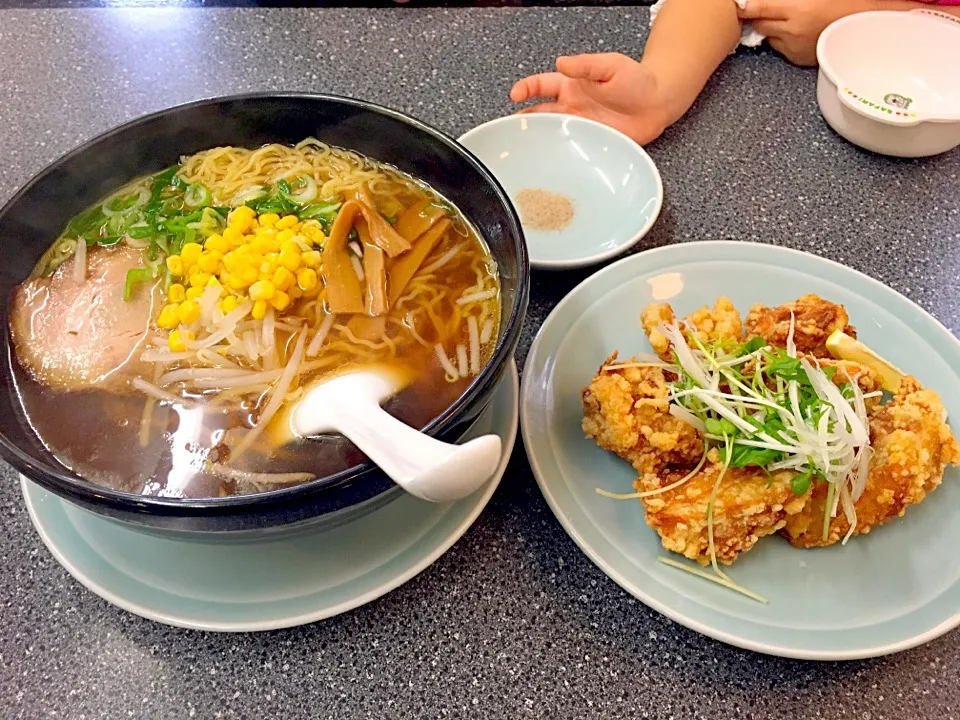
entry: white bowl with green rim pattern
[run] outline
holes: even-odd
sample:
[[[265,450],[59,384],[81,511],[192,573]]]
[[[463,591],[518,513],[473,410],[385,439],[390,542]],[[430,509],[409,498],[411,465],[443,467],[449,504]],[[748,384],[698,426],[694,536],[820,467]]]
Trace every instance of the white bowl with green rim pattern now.
[[[868,150],[893,156],[918,157],[942,153],[960,145],[960,19],[932,8],[908,11],[877,11],[857,13],[844,17],[827,27],[818,39],[817,52],[819,71],[817,94],[821,110],[828,124],[845,139]]]
[[[863,658],[904,650],[935,638],[960,625],[960,468],[948,467],[941,486],[904,515],[842,545],[806,550],[796,549],[777,536],[765,538],[727,570],[734,580],[769,599],[765,605],[657,562],[665,554],[657,534],[646,526],[639,501],[615,501],[596,494],[597,486],[618,493],[631,492],[635,473],[627,463],[597,447],[581,430],[581,391],[611,351],[619,350],[622,357],[651,350],[638,319],[647,302],[670,302],[680,316],[727,295],[744,314],[753,303],[776,305],[810,292],[845,305],[862,341],[942,396],[956,432],[960,418],[960,340],[908,299],[869,277],[817,256],[772,246],[730,242],[678,244],[628,257],[598,272],[574,289],[546,319],[527,357],[521,393],[521,425],[527,454],[544,496],[571,537],[606,574],[641,601],[687,627],[733,645],[779,656],[825,660]]]
[[[535,229],[520,213],[532,267],[551,269],[573,268],[601,262],[626,251],[646,235],[656,222],[663,203],[663,186],[657,167],[642,147],[620,132],[598,122],[563,114],[538,113],[507,116],[483,124],[461,136],[458,141],[479,158],[503,186],[516,206],[518,193],[523,190],[542,190],[564,196],[573,204],[573,216],[569,224],[558,230]]]

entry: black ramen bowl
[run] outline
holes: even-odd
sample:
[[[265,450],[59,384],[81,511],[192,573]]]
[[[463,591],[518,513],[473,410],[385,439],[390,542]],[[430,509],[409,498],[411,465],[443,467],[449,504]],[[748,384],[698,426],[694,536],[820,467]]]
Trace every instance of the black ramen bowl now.
[[[10,302],[15,286],[22,282],[71,218],[114,189],[135,178],[176,164],[181,156],[222,145],[254,147],[273,142],[293,144],[311,135],[329,144],[357,151],[427,182],[459,207],[485,240],[498,265],[502,296],[501,334],[491,360],[457,400],[423,429],[428,435],[450,442],[458,441],[485,408],[513,356],[528,301],[529,265],[520,223],[504,190],[482,164],[454,140],[409,116],[365,102],[333,96],[298,94],[254,94],[194,102],[139,118],[91,140],[53,163],[27,184],[0,211],[0,243],[4,258],[0,268],[0,385],[0,455],[27,478],[76,505],[111,518],[163,532],[238,534],[325,522],[336,522],[395,497],[398,488],[371,462],[305,484],[266,493],[207,499],[166,498],[122,493],[89,483],[60,464],[33,432],[15,393],[9,323]]]

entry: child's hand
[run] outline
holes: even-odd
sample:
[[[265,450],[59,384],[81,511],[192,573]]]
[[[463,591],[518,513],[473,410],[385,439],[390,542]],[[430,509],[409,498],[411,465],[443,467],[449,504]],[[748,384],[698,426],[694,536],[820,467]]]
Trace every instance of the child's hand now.
[[[747,0],[746,6],[738,12],[740,19],[751,21],[755,30],[766,36],[771,46],[795,65],[817,65],[816,47],[819,36],[826,27],[839,18],[873,8],[869,0]]]
[[[552,112],[576,115],[597,121],[617,129],[641,144],[649,143],[660,135],[668,123],[667,111],[661,98],[656,77],[635,60],[619,53],[607,53],[562,57],[557,60],[557,72],[545,73],[524,78],[516,83],[510,93],[511,100],[518,103],[537,98],[552,99],[524,109],[522,113],[541,112]]]

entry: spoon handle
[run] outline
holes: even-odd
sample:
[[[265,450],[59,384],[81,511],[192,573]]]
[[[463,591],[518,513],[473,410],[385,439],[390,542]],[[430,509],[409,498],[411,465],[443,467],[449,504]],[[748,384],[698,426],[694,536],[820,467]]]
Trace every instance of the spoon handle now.
[[[399,485],[410,493],[427,501],[444,502],[461,499],[473,493],[489,480],[495,471],[501,456],[501,439],[495,435],[486,435],[460,445],[449,444],[432,438],[396,419],[375,403],[354,403],[348,413],[339,414],[337,428]]]

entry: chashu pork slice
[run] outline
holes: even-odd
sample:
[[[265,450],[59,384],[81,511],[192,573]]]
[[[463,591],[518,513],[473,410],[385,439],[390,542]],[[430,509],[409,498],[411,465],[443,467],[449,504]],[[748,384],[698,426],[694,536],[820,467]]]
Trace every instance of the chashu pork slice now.
[[[143,266],[140,252],[127,247],[111,248],[94,247],[87,254],[85,280],[77,281],[74,277],[75,258],[71,258],[49,277],[29,279],[17,288],[12,305],[11,326],[15,350],[20,363],[40,382],[59,389],[74,390],[94,387],[116,390],[142,369],[141,354],[159,297],[159,282],[138,284],[128,302],[123,299],[127,270]]]

